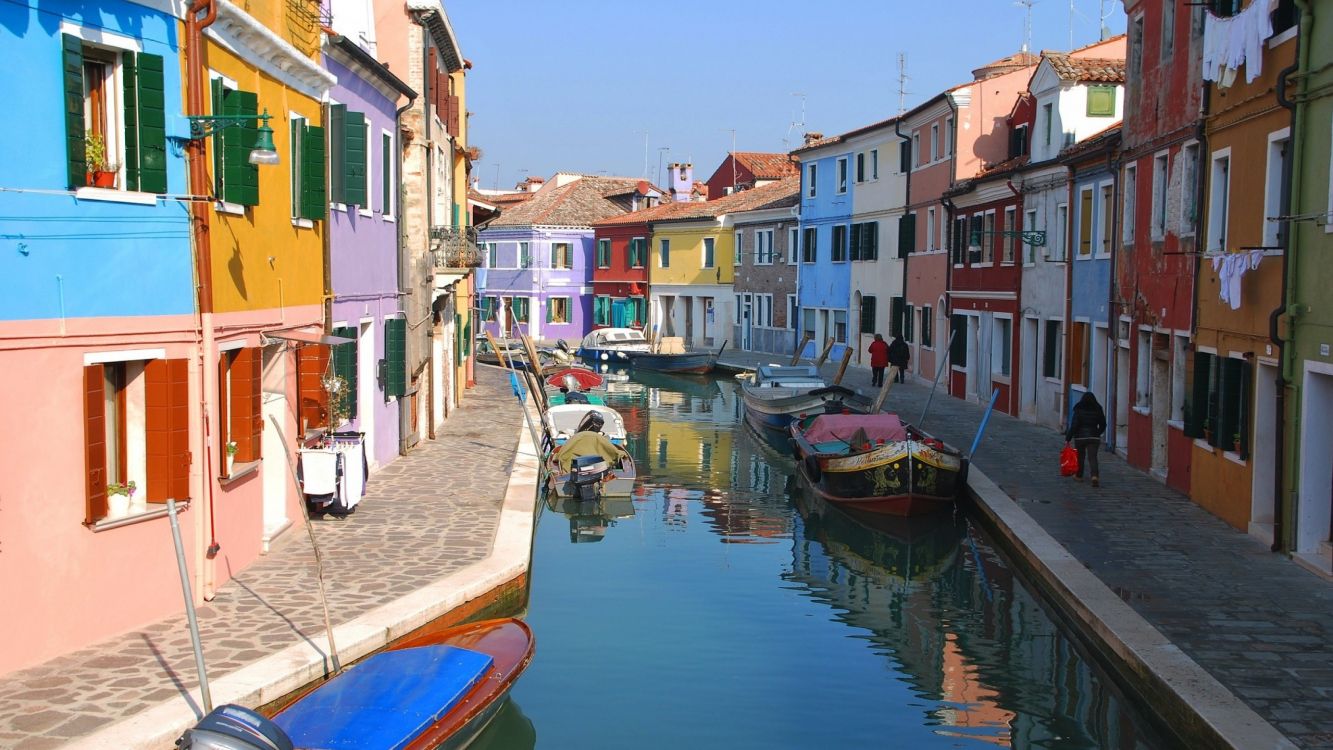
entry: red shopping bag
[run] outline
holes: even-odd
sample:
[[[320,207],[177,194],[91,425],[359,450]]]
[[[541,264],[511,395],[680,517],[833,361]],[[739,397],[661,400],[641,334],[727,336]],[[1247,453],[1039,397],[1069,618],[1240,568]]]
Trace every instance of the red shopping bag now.
[[[1061,451],[1059,463],[1061,476],[1068,477],[1076,474],[1079,466],[1079,461],[1077,451],[1072,445],[1067,443]]]

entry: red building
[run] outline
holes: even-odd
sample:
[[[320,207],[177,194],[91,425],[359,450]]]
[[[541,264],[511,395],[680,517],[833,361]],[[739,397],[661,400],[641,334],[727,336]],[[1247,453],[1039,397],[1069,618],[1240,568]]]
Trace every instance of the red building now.
[[[739,190],[761,186],[799,173],[797,166],[787,153],[732,152],[722,163],[706,182],[708,200],[716,200]]]
[[[1122,148],[1120,241],[1116,243],[1114,302],[1118,348],[1113,441],[1131,465],[1150,471],[1181,492],[1188,492],[1192,439],[1184,435],[1187,357],[1192,341],[1196,253],[1199,248],[1198,188],[1207,148],[1198,139],[1204,87],[1201,74],[1203,6],[1183,0],[1126,0],[1128,47]]]
[[[604,220],[593,225],[595,241],[592,274],[593,314],[591,328],[616,327],[642,327],[647,321],[648,270],[647,263],[649,230],[645,215],[654,212],[650,209]]]

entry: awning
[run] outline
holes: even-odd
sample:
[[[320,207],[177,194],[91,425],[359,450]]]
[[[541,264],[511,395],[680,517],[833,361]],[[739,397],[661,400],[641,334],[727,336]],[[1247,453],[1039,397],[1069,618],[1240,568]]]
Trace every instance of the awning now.
[[[316,344],[335,345],[354,343],[355,339],[322,333],[294,330],[262,331],[261,336],[267,339],[272,339],[302,343]]]

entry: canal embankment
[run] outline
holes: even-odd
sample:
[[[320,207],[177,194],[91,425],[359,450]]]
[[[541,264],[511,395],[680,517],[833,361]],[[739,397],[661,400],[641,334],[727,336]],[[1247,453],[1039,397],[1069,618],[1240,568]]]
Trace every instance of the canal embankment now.
[[[1127,675],[1161,674],[1131,687],[1147,697],[1175,691],[1174,706],[1192,710],[1191,725],[1232,732],[1227,742],[1214,735],[1215,747],[1333,747],[1333,717],[1326,709],[1333,696],[1333,587],[1248,535],[1231,528],[1186,497],[1128,465],[1119,457],[1103,451],[1101,488],[1058,476],[1057,460],[1064,436],[1053,430],[998,413],[992,416],[975,463],[999,492],[987,491],[984,496],[1012,504],[1006,514],[1018,528],[1044,532],[1050,542],[1026,544],[1021,536],[997,524],[1001,539],[1041,578],[1040,562],[1054,575],[1073,575],[1080,567],[1102,586],[1083,589],[1043,584],[1066,614],[1086,609],[1090,636],[1143,633],[1145,638],[1115,645],[1106,640],[1099,651],[1122,654]],[[929,383],[894,384],[885,407],[916,423],[930,400],[924,429],[952,444],[970,446],[985,406],[937,392],[931,400]],[[775,358],[728,351],[722,363],[731,371],[742,371]],[[843,383],[870,393],[868,368],[850,367]],[[1126,608],[1106,609],[1108,592]],[[1127,628],[1132,614],[1144,621]],[[823,369],[830,377],[837,369],[830,364]],[[1154,658],[1153,671],[1140,658]]]
[[[347,665],[433,620],[462,619],[501,600],[519,600],[526,591],[539,463],[520,409],[502,372],[478,367],[478,385],[432,439],[373,475],[358,510],[344,519],[312,521],[323,561],[335,642],[341,663]],[[198,719],[200,696],[186,622],[184,616],[152,624],[112,640],[0,679],[0,748],[164,748]],[[239,574],[198,611],[213,703],[266,704],[322,678],[331,664],[313,558],[307,535],[299,527],[256,563]]]

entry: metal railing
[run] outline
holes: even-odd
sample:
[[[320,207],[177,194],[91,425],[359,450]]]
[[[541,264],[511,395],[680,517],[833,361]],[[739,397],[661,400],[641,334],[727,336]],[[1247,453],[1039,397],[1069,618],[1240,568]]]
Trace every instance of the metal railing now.
[[[484,257],[477,245],[477,233],[474,228],[466,227],[437,226],[430,229],[431,249],[435,268],[477,268],[483,265]]]

